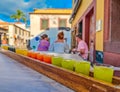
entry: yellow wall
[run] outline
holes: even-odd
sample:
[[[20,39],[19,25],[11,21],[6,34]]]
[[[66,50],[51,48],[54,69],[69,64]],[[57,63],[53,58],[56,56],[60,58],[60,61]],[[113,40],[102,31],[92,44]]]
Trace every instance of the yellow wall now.
[[[103,37],[104,23],[104,0],[95,0],[97,1],[96,4],[97,4],[96,7],[96,21],[101,20],[102,20],[102,30],[98,32],[96,32],[96,50],[103,51]]]
[[[103,51],[103,32],[104,28],[103,30],[104,26],[104,0],[96,0],[96,23],[98,20],[102,20],[102,30],[98,32],[96,32],[96,41],[95,46],[96,44],[95,48],[96,47],[95,49],[101,51]],[[80,18],[84,13],[89,6],[91,4],[93,0],[82,0],[82,2],[75,17],[73,21],[72,22],[72,29],[74,27]]]
[[[74,25],[78,22],[79,18],[83,15],[86,10],[92,2],[94,0],[82,0],[81,4],[75,17],[72,23],[72,27],[74,27]],[[100,1],[101,1],[102,0],[100,0]],[[73,6],[74,6],[74,5],[73,4]]]

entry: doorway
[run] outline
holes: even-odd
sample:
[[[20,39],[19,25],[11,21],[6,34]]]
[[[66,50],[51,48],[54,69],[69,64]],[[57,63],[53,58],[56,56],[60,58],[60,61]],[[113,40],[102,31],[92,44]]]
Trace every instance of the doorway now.
[[[89,60],[90,62],[94,62],[95,60],[95,19],[94,12],[94,8],[92,8],[90,12],[86,15],[85,24],[85,40],[87,43],[89,50]]]

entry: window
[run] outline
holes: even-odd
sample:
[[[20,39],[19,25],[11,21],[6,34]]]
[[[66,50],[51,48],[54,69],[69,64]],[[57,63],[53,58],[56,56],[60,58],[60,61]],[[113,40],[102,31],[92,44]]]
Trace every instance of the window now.
[[[22,30],[22,34],[24,37],[24,30]]]
[[[68,20],[64,19],[59,19],[59,27],[66,27],[66,21]]]
[[[17,34],[17,28],[15,26],[15,34]]]
[[[24,36],[26,36],[26,31],[24,31]]]
[[[19,35],[21,35],[21,30],[19,28]]]
[[[47,29],[48,27],[48,21],[50,20],[46,19],[41,19],[41,29]]]
[[[26,36],[29,37],[29,32],[26,32]]]
[[[17,34],[19,34],[19,30],[20,32],[19,28],[15,28],[17,29]]]

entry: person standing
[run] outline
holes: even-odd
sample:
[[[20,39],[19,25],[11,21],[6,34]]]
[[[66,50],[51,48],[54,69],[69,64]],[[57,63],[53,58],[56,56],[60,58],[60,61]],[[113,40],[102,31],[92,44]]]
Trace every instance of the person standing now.
[[[76,41],[78,44],[77,48],[75,48],[71,51],[75,52],[79,52],[77,53],[85,60],[89,59],[88,58],[88,47],[85,41],[83,40],[82,39],[82,33],[81,35],[80,33],[76,35]]]
[[[64,38],[64,33],[63,32],[59,32],[57,36],[57,40],[50,46],[49,51],[55,52],[58,53],[69,53],[69,47]]]
[[[2,44],[6,45],[4,44],[7,44],[7,39],[5,38],[3,38],[2,43]]]
[[[49,47],[50,44],[48,40],[49,40],[48,35],[47,34],[43,34],[41,37],[40,43],[39,43],[38,47],[38,51],[48,51]]]

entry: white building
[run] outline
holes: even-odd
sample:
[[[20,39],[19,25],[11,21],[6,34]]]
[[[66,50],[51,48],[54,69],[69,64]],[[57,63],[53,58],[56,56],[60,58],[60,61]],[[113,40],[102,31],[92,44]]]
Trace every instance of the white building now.
[[[4,21],[0,20],[0,45],[4,43],[3,42],[3,41],[7,41],[3,44],[6,44],[8,43],[8,35],[7,37],[9,23]]]
[[[35,37],[45,30],[51,28],[67,27],[71,27],[70,23],[69,22],[70,15],[72,11],[71,9],[35,9],[33,13],[30,13],[30,32],[31,38]]]
[[[26,28],[25,24],[17,23],[13,24],[10,24],[8,30],[9,41],[9,45],[10,45],[20,48],[26,48],[28,38],[29,40],[30,38],[30,33],[29,29]]]

